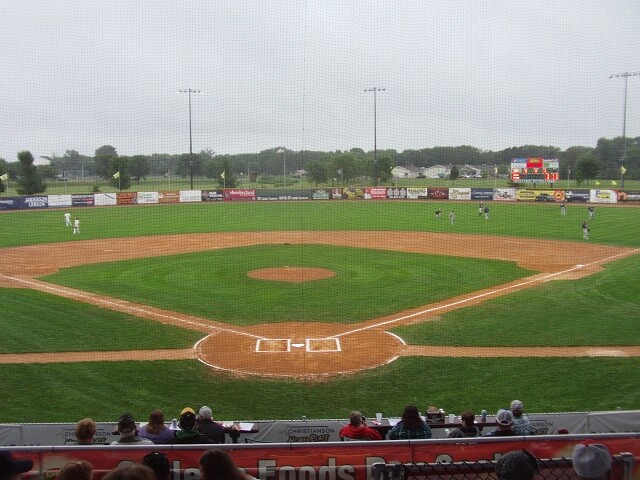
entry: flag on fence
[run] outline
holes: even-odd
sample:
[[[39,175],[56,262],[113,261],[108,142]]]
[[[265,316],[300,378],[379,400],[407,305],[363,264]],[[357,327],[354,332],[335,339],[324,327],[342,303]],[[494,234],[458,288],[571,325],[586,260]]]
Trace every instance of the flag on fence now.
[[[120,172],[118,171],[113,174],[113,178],[116,179],[120,178]]]
[[[0,176],[0,180],[5,181],[7,181],[9,178],[7,173],[4,174]]]
[[[626,168],[625,167],[621,165],[620,168],[620,172],[623,176],[626,172]]]
[[[224,179],[226,178],[225,173],[225,171],[223,171],[220,175],[221,178]]]

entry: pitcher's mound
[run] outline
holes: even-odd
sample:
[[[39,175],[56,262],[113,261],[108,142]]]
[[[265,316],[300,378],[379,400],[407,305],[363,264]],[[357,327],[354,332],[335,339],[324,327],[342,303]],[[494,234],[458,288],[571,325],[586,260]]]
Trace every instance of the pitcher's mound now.
[[[300,283],[334,277],[336,273],[328,269],[318,268],[290,267],[286,267],[256,269],[248,272],[248,276],[255,279],[275,281]]]

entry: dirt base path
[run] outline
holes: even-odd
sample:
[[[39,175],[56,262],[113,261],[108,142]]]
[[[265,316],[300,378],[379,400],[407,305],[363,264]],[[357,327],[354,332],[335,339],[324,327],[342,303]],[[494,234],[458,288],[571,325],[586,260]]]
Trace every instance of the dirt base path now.
[[[0,266],[0,286],[34,289],[137,316],[202,332],[206,336],[190,350],[169,350],[0,355],[0,363],[38,363],[175,359],[196,358],[213,368],[239,375],[310,378],[352,373],[391,362],[401,356],[501,357],[516,356],[639,356],[640,347],[470,348],[407,345],[398,337],[386,330],[398,325],[430,321],[447,311],[478,304],[488,299],[529,288],[551,280],[579,278],[598,272],[603,264],[640,252],[636,249],[581,243],[518,238],[405,232],[359,232],[285,232],[197,234],[80,241],[2,249],[3,262]],[[513,282],[448,299],[444,301],[356,324],[288,323],[240,327],[47,283],[35,278],[66,267],[111,261],[261,244],[288,244],[321,244],[514,261],[523,267],[540,273]],[[332,275],[331,271],[304,269],[289,269],[284,266],[281,270],[255,271],[250,275],[269,281],[303,282]]]

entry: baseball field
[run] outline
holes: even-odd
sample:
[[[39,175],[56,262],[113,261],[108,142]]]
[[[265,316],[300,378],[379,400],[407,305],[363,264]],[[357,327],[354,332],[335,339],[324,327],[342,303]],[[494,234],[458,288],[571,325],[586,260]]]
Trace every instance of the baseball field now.
[[[0,214],[0,316],[4,327],[0,343],[0,371],[4,387],[0,393],[0,423],[70,421],[89,416],[99,421],[112,421],[125,411],[143,420],[153,408],[162,408],[169,419],[186,406],[210,405],[218,419],[239,421],[308,418],[345,418],[351,409],[397,417],[406,404],[435,405],[449,412],[496,410],[519,397],[529,412],[589,411],[640,408],[640,298],[638,294],[640,258],[640,208],[597,205],[588,242],[582,239],[581,222],[588,216],[585,204],[570,204],[564,217],[556,204],[491,202],[490,220],[478,215],[478,204],[461,202],[323,201],[317,202],[261,202],[84,208],[70,210],[82,222],[79,236],[64,225],[63,209]]]

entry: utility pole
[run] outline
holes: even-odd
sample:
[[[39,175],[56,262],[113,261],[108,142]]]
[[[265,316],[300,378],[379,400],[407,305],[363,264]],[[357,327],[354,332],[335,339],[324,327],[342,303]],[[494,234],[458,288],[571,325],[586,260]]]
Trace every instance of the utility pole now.
[[[364,89],[363,93],[373,92],[374,100],[374,160],[373,164],[374,182],[377,186],[378,167],[377,162],[377,92],[385,92],[386,88],[373,87],[368,89]]]
[[[190,183],[190,189],[193,190],[193,173],[194,167],[192,147],[192,125],[191,102],[191,93],[200,94],[204,93],[200,90],[188,88],[189,89],[182,89],[178,90],[178,94],[188,94],[189,118],[189,161]]]
[[[623,170],[624,164],[627,159],[627,152],[626,129],[627,107],[627,92],[628,78],[631,76],[640,76],[640,72],[625,72],[623,73],[615,74],[611,74],[609,78],[624,78],[624,90],[623,113],[623,154],[621,160],[620,170],[621,180],[621,187],[624,188],[624,175]]]

